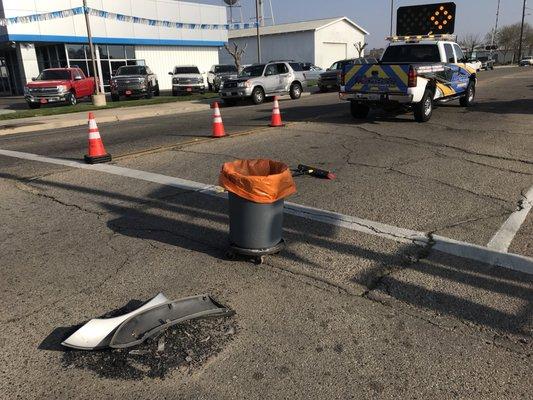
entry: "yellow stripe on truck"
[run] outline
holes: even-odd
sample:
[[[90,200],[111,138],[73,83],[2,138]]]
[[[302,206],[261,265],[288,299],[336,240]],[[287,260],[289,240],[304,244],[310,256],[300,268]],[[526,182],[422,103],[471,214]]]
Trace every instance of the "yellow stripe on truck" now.
[[[437,83],[437,87],[443,94],[443,96],[447,96],[454,95],[456,92],[451,88],[446,85],[441,83]]]
[[[392,69],[395,73],[407,87],[408,83],[408,76],[401,67],[397,65],[395,65],[391,66]]]
[[[361,67],[362,66],[354,66],[346,73],[345,78],[345,82],[347,82],[358,72]]]

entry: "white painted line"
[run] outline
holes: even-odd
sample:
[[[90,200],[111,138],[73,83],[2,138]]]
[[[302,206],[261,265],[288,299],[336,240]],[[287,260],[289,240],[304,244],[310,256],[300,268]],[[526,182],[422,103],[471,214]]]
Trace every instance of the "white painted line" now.
[[[488,264],[526,273],[533,274],[533,258],[523,256],[500,251],[493,249],[436,235],[431,237],[422,232],[415,231],[392,226],[343,214],[287,202],[286,207],[286,213],[299,217],[372,235],[403,243],[412,243],[431,246],[432,249],[448,254]],[[96,171],[145,181],[190,191],[198,192],[217,197],[227,197],[226,193],[222,192],[222,188],[179,178],[106,164],[89,165],[82,162],[53,158],[27,153],[0,149],[0,155],[33,161],[66,166],[74,168]]]
[[[521,208],[511,214],[495,235],[492,238],[488,244],[487,247],[498,251],[507,252],[514,238],[525,221],[530,211],[533,207],[533,186],[525,195],[521,203]]]

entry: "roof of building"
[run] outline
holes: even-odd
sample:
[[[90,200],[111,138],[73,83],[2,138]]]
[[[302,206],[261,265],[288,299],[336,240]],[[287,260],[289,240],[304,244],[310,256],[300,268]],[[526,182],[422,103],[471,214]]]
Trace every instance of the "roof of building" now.
[[[298,22],[294,23],[279,24],[271,26],[267,26],[261,27],[261,35],[270,35],[288,33],[292,32],[313,31],[319,30],[331,25],[340,21],[345,21],[347,22],[365,34],[370,34],[365,29],[358,25],[347,17],[334,17],[336,18],[331,18]],[[256,28],[248,28],[250,29],[234,30],[229,30],[228,35],[229,39],[236,38],[254,36],[256,35]]]

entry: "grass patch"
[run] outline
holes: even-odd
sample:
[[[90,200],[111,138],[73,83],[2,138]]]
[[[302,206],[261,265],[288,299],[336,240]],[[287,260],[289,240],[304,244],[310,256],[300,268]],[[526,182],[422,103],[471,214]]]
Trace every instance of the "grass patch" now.
[[[150,99],[134,99],[122,100],[118,102],[111,102],[110,99],[105,107],[96,107],[88,102],[82,102],[74,106],[63,106],[59,105],[45,106],[39,109],[33,110],[28,109],[7,114],[0,115],[0,120],[8,120],[33,117],[49,116],[89,111],[140,106],[161,104],[174,102],[211,99],[219,96],[215,93],[208,93],[204,94],[197,94],[181,96],[161,96]]]

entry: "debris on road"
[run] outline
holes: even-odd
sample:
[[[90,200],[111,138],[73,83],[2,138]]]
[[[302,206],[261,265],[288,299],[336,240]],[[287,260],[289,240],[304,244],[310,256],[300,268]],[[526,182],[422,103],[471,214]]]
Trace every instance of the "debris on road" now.
[[[323,179],[327,179],[332,180],[336,179],[336,175],[333,172],[301,164],[299,164],[293,176],[308,175],[318,178]]]

